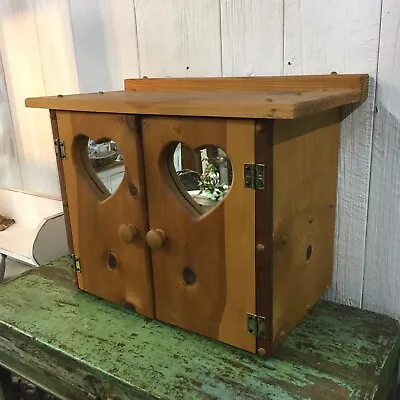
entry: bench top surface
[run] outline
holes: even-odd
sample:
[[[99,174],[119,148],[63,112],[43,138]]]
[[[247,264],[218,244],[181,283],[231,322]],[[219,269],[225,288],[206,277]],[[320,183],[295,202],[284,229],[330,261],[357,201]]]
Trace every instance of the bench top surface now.
[[[76,289],[71,280],[71,259],[67,257],[35,270],[0,287],[0,363],[59,395],[71,399],[83,399],[89,392],[98,398],[129,399],[278,399],[282,400],[301,399],[374,399],[386,375],[393,374],[398,360],[399,328],[397,321],[385,316],[324,301],[319,302],[283,343],[274,356],[266,360],[222,344],[156,321],[147,320],[129,311]]]

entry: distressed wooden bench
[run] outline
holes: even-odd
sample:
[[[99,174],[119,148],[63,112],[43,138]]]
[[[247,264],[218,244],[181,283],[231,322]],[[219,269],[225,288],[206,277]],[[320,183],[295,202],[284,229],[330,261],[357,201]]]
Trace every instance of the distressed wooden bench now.
[[[7,370],[18,374],[61,399],[217,399],[277,399],[281,400],[300,399],[364,399],[393,399],[399,355],[399,324],[389,317],[320,300],[303,321],[288,337],[273,356],[267,360],[159,322],[147,320],[134,313],[76,289],[71,280],[70,258],[64,258],[47,266],[40,267],[17,279],[0,286],[0,362],[3,368],[0,374],[3,388],[7,389],[6,380]]]

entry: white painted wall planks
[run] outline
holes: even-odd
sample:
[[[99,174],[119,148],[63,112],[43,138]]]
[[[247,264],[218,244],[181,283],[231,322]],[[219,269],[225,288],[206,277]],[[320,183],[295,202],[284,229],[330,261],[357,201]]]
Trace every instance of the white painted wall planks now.
[[[132,0],[83,0],[70,0],[70,14],[73,31],[77,69],[80,92],[88,92],[118,90],[123,89],[123,80],[128,77],[139,77],[139,72],[136,27],[134,4]]]
[[[12,116],[23,186],[24,190],[55,195],[59,195],[58,178],[48,112],[43,110],[27,109],[24,104],[25,98],[29,96],[46,95],[42,63],[35,14],[34,2],[30,0],[0,0],[0,7],[0,45]]]
[[[168,8],[163,0],[0,0],[0,53],[3,59],[5,81],[0,73],[0,163],[7,162],[7,173],[0,176],[0,185],[8,185],[51,195],[59,195],[59,189],[47,111],[25,109],[24,102],[25,97],[65,93],[121,89],[126,77],[246,76],[292,74],[368,72],[371,76],[370,95],[366,103],[343,120],[338,191],[336,259],[333,289],[327,295],[334,300],[383,312],[400,317],[399,278],[397,274],[400,252],[394,243],[400,236],[400,192],[398,180],[400,173],[397,158],[399,148],[400,118],[399,43],[397,27],[400,23],[400,3],[396,0],[210,0],[168,0]],[[379,59],[377,113],[374,122],[375,92],[379,47]]]
[[[202,76],[221,76],[220,6],[219,8],[219,0],[169,0],[167,8],[165,0],[135,0],[137,21],[138,43],[141,75],[151,77],[179,77]]]
[[[0,187],[11,187],[21,189],[22,187],[22,180],[19,166],[19,162],[13,127],[12,119],[9,104],[6,84],[5,81],[1,57],[1,51],[0,54]]]
[[[221,0],[221,24],[222,46],[222,76],[243,76],[282,75],[283,71],[283,26],[284,0]]]
[[[284,38],[285,46],[285,74],[317,74],[335,71],[339,73],[356,73],[361,71],[370,74],[370,94],[368,100],[343,121],[342,127],[339,163],[338,196],[336,236],[336,256],[333,285],[328,295],[332,299],[355,306],[361,306],[364,265],[370,165],[372,142],[372,131],[374,111],[376,75],[379,41],[381,3],[376,0],[285,0]]]
[[[368,216],[365,275],[363,293],[363,307],[388,314],[398,318],[400,314],[400,169],[399,155],[400,151],[400,38],[399,34],[400,20],[400,5],[398,0],[383,0],[382,25],[378,74],[376,113],[374,127],[369,209]]]

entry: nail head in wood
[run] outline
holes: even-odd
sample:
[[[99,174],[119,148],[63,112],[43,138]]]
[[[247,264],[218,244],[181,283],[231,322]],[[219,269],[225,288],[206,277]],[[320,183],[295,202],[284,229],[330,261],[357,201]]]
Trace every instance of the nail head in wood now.
[[[260,243],[261,244],[257,244],[256,249],[258,252],[264,251],[265,249],[265,245]]]
[[[260,347],[258,350],[258,355],[263,356],[267,355],[266,354],[266,350],[264,348]]]
[[[263,130],[263,125],[261,124],[256,124],[255,128],[255,132],[257,133],[261,133]]]

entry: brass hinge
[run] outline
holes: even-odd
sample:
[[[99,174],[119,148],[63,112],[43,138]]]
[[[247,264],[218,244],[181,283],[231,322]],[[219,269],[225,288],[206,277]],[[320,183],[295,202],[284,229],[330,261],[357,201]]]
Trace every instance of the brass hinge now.
[[[266,338],[266,319],[265,317],[254,315],[256,314],[247,313],[247,327],[248,333],[249,333],[259,338]]]
[[[72,266],[75,271],[77,272],[81,272],[80,258],[78,257],[74,254],[72,254],[73,262],[73,266]]]
[[[56,158],[62,160],[66,158],[65,147],[64,141],[63,141],[59,139],[55,139],[54,142],[55,151],[56,155]]]
[[[244,186],[247,188],[251,188],[255,190],[263,190],[265,187],[265,164],[253,164],[245,163],[244,166]]]

